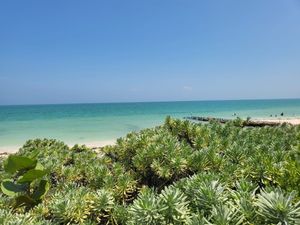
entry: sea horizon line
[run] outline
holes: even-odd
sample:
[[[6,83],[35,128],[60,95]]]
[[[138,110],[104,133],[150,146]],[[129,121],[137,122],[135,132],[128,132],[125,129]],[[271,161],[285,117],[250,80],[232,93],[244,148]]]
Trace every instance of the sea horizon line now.
[[[56,103],[39,103],[19,104],[0,104],[0,107],[11,106],[38,106],[59,105],[82,105],[103,104],[124,104],[145,103],[166,103],[187,102],[211,102],[232,101],[270,101],[275,100],[273,101],[284,100],[300,100],[300,96],[296,98],[251,98],[231,99],[212,99],[192,100],[167,100],[139,101],[124,101],[117,102],[119,101],[105,102],[76,102]]]

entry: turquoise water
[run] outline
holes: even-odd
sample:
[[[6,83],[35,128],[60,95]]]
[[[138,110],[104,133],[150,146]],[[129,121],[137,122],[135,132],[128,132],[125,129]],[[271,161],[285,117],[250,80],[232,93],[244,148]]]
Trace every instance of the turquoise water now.
[[[202,101],[180,102],[131,103],[116,103],[94,104],[43,105],[21,106],[0,106],[0,146],[14,146],[23,144],[26,140],[34,138],[54,138],[69,142],[85,143],[95,141],[111,140],[122,136],[131,131],[137,131],[144,128],[158,125],[162,123],[167,115],[179,118],[192,115],[232,118],[234,113],[238,116],[245,118],[249,116],[253,118],[269,118],[270,114],[274,115],[283,112],[285,117],[300,117],[300,99],[294,99],[292,100],[250,100],[228,101]]]

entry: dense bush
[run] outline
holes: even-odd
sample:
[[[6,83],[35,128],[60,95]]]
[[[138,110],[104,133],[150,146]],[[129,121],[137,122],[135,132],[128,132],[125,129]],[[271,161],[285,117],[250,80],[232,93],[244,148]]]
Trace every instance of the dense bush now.
[[[72,149],[60,141],[44,139],[31,140],[25,143],[16,156],[29,158],[40,162],[49,173],[43,179],[50,181],[50,189],[45,195],[40,203],[32,208],[24,207],[15,208],[12,200],[0,192],[0,224],[192,224],[214,224],[218,225],[237,224],[300,224],[300,126],[283,125],[275,127],[263,127],[259,128],[243,127],[241,120],[232,121],[222,125],[216,122],[198,124],[168,117],[164,125],[151,129],[130,133],[126,137],[118,139],[116,145],[106,147],[96,152],[84,146],[75,145]],[[3,170],[5,161],[0,159],[0,177],[1,181],[12,176]],[[17,176],[12,178],[15,182]]]

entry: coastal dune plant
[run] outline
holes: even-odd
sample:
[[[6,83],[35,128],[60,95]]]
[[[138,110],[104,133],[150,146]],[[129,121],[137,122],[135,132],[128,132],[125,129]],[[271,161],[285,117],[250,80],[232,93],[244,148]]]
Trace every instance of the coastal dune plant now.
[[[210,221],[212,222],[208,222],[208,224],[217,225],[237,225],[242,224],[242,218],[238,216],[237,215],[238,212],[236,207],[232,204],[231,203],[227,203],[227,204],[215,206],[213,206],[210,217]]]
[[[49,221],[44,219],[39,219],[33,216],[29,213],[16,213],[9,209],[0,209],[0,224],[7,225],[49,225],[53,224]]]
[[[154,190],[148,189],[149,188],[145,189],[144,189],[133,203],[131,207],[129,207],[129,216],[130,220],[129,223],[132,224],[136,225],[141,224],[153,225],[158,224],[162,224],[163,222],[163,217],[161,214],[162,208],[160,208],[160,203],[155,194]]]
[[[158,195],[156,194],[154,190],[148,189],[143,190],[143,191],[133,203],[129,210],[129,215],[131,218],[130,223],[134,224],[189,224],[191,221],[191,213],[189,207],[188,208],[189,203],[186,196],[178,189],[172,186],[168,186]]]
[[[88,200],[89,196],[88,190],[82,187],[78,187],[71,185],[73,186],[65,186],[64,191],[56,192],[51,198],[49,205],[49,209],[51,216],[56,223],[69,224],[73,224],[71,223],[77,224],[84,223],[90,215],[92,208],[92,204]]]
[[[257,212],[261,219],[262,223],[269,224],[280,224],[284,225],[293,224],[300,224],[300,201],[294,203],[295,195],[295,191],[288,194],[284,194],[284,192],[280,189],[276,189],[276,190],[268,192],[264,190],[258,195],[257,200],[255,204],[258,208]]]
[[[115,205],[115,201],[112,193],[107,190],[103,189],[100,189],[95,192],[91,192],[91,194],[88,200],[90,202],[92,211],[92,215],[98,223],[99,222],[103,222],[101,223],[107,222],[109,221],[113,223],[114,219],[112,213],[114,209]]]
[[[253,224],[257,223],[257,217],[256,208],[257,208],[254,203],[256,199],[255,200],[256,196],[255,194],[258,189],[254,184],[249,181],[245,179],[244,179],[237,181],[235,185],[234,190],[230,189],[230,197],[233,203],[236,205],[237,213],[238,214],[240,223],[247,223]]]
[[[162,216],[163,215],[165,223],[168,224],[186,224],[190,223],[191,215],[191,213],[189,207],[189,201],[187,200],[187,196],[184,195],[179,189],[174,187],[175,186],[171,186],[167,187],[163,190],[162,191],[158,197],[159,205]]]
[[[4,169],[6,173],[11,174],[11,179],[4,179],[1,183],[1,189],[3,193],[8,196],[13,197],[14,203],[14,208],[25,206],[27,209],[32,207],[41,202],[42,199],[48,191],[50,187],[49,182],[45,179],[43,179],[48,172],[42,165],[35,160],[26,157],[14,155],[10,155],[4,163]]]
[[[167,117],[165,124],[154,128],[130,133],[117,141],[116,145],[96,149],[75,145],[72,149],[62,142],[51,139],[37,139],[27,141],[19,152],[6,158],[0,158],[0,178],[2,185],[0,195],[0,224],[111,224],[115,225],[132,224],[182,224],[193,225],[212,224],[219,225],[235,224],[256,225],[299,224],[299,209],[300,191],[299,187],[300,137],[300,126],[285,125],[270,127],[246,127],[241,119],[221,124],[216,121],[205,123],[197,123]],[[15,201],[20,196],[27,196],[20,199],[25,201]]]
[[[228,197],[228,193],[227,193],[225,188],[221,182],[216,179],[215,175],[197,176],[197,175],[186,180],[184,187],[184,192],[188,197],[191,202],[192,208],[198,211],[202,211],[206,215],[210,214],[212,208],[223,204],[227,201]]]
[[[49,213],[53,219],[56,223],[69,224],[82,224],[87,223],[92,220],[98,223],[108,223],[109,221],[113,221],[112,214],[115,202],[112,193],[105,189],[101,189],[94,191],[88,188],[74,185],[67,185],[60,191],[55,193],[51,198],[49,202]]]
[[[180,143],[178,140],[165,130],[162,130],[152,137],[152,140],[147,146],[136,153],[132,160],[133,165],[138,172],[142,175],[147,183],[159,183],[161,179],[161,181],[165,182],[177,180],[179,178],[186,175],[188,173],[187,162],[187,158],[190,156],[192,149],[184,143]]]

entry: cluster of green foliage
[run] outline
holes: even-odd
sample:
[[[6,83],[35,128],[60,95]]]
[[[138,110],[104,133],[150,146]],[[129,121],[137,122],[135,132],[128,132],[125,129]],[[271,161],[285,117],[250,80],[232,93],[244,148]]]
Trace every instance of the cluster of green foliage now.
[[[300,224],[300,126],[283,125],[275,127],[263,127],[259,128],[243,127],[241,120],[235,120],[222,125],[213,121],[209,123],[195,123],[175,119],[168,117],[164,125],[151,129],[130,133],[126,137],[118,139],[116,145],[104,147],[98,152],[83,146],[69,147],[63,143],[55,140],[40,139],[27,141],[17,154],[5,160],[0,160],[0,178],[3,183],[9,178],[14,185],[20,185],[22,178],[30,169],[48,171],[26,183],[26,192],[14,192],[13,196],[8,196],[4,188],[0,194],[0,224],[129,224],[133,225],[148,224],[213,224],[217,225],[244,224]],[[39,197],[30,207],[26,204],[16,205],[16,198],[26,195],[32,199],[37,189],[49,180],[50,189],[44,188]],[[15,158],[30,160],[36,165],[8,171],[9,161]]]
[[[40,203],[43,197],[49,189],[49,181],[41,179],[48,173],[43,166],[35,160],[33,160],[27,157],[10,155],[4,164],[4,171],[8,174],[12,174],[11,179],[4,179],[1,183],[1,189],[4,194],[11,197],[15,197],[14,200],[14,208],[24,206],[27,208],[31,208]]]

